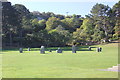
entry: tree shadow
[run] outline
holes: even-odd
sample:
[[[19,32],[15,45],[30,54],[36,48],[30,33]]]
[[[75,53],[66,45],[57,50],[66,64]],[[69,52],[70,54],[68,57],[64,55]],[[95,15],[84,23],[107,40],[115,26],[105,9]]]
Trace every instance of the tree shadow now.
[[[77,51],[91,51],[95,51],[93,50],[92,49],[96,48],[98,47],[91,46],[93,47],[90,46],[86,46],[88,45],[84,46],[80,46],[76,47]],[[19,51],[19,48],[15,48],[13,49],[2,49],[1,51],[5,52],[14,51]],[[55,51],[59,48],[59,47],[49,47],[45,48],[45,51],[50,51],[48,50]],[[63,51],[72,51],[72,47],[60,47]],[[30,48],[30,51],[40,51],[40,48]],[[28,48],[23,48],[23,51],[28,51]],[[89,49],[89,47],[91,47],[91,49],[92,50],[90,50]]]

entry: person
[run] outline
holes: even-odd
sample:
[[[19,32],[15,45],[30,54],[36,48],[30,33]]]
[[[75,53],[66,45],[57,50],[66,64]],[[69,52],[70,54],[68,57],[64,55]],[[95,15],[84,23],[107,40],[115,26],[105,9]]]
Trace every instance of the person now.
[[[97,46],[96,51],[99,52],[99,47],[98,48]]]
[[[99,46],[99,52],[103,51],[102,50],[101,46],[100,48]]]

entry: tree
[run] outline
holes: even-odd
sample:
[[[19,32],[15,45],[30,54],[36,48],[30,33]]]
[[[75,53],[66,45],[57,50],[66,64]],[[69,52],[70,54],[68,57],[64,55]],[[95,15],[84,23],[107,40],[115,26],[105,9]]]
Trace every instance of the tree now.
[[[114,14],[114,19],[112,20],[116,21],[113,23],[115,23],[115,27],[114,28],[115,32],[113,36],[114,37],[119,38],[120,36],[120,1],[114,5],[112,9],[112,10],[115,15]]]
[[[29,16],[30,12],[29,11],[24,5],[20,4],[16,4],[12,6],[19,12],[19,16],[23,17],[24,15],[25,17]]]
[[[62,23],[59,18],[53,17],[51,17],[47,20],[46,25],[46,30],[49,30],[47,31],[57,28],[55,27],[59,27],[57,26],[60,25]]]
[[[55,15],[55,17],[61,19],[59,20],[65,19],[65,16],[58,14],[59,15]]]
[[[18,41],[21,47],[24,45],[22,45],[24,41],[25,32],[26,30],[23,30],[26,28],[27,29],[28,26],[29,28],[28,24],[30,24],[29,21],[29,20],[31,17],[30,16],[30,12],[29,11],[24,5],[20,4],[17,4],[13,5],[14,9],[19,13],[17,13],[19,17],[18,21],[19,19],[20,23],[20,24],[17,28],[18,32],[18,36],[17,37],[19,41]],[[19,40],[20,39],[22,40]]]
[[[65,46],[66,45],[64,41],[64,35],[62,35],[59,33],[58,33],[56,29],[54,29],[48,32],[52,37],[49,39],[53,40],[50,42],[52,42],[51,46]]]
[[[73,32],[73,38],[78,42],[83,41],[81,42],[85,41],[84,42],[92,40],[92,36],[94,32],[94,24],[93,26],[94,22],[93,19],[87,18],[83,20],[83,23],[80,28],[77,28],[76,32]]]
[[[39,32],[40,30],[44,30],[46,26],[46,22],[43,18],[43,20],[39,20],[36,18],[34,19],[32,19],[31,22],[32,28],[34,33],[35,32]]]
[[[96,21],[95,24],[96,25],[101,25],[99,26],[101,31],[103,31],[105,35],[105,39],[108,40],[108,38],[112,37],[109,35],[111,35],[113,31],[113,26],[110,18],[111,12],[110,14],[111,8],[108,6],[106,6],[102,4],[98,4],[98,3],[94,6],[93,7],[91,11],[94,21]]]
[[[93,39],[91,40],[99,42],[100,40],[101,42],[101,38],[102,40],[105,36],[104,32],[102,31],[100,27],[102,25],[100,24],[96,24],[94,30],[94,34],[92,36]]]
[[[46,20],[43,19],[38,22],[40,25],[42,30],[44,30],[46,27]]]
[[[3,45],[5,43],[10,43],[10,46],[12,46],[13,42],[13,37],[14,39],[13,32],[15,34],[17,31],[17,26],[21,25],[20,24],[19,16],[17,10],[16,12],[16,8],[15,10],[13,6],[12,7],[10,2],[2,2],[2,7],[3,5],[2,12],[2,24],[3,22],[2,28],[3,26],[2,30],[3,32],[2,33],[7,37],[4,37]],[[4,42],[5,41],[7,42]],[[8,42],[9,41],[11,42]]]
[[[67,30],[65,30],[65,28],[60,25],[55,29],[58,34],[63,36],[61,37],[62,39],[63,44],[64,43],[63,45],[69,45],[67,44],[71,43],[72,38],[72,34]]]
[[[73,15],[71,18],[67,18],[67,17],[64,19],[60,21],[64,24],[63,26],[67,31],[68,29],[70,33],[71,31],[71,33],[75,31],[77,27],[78,29],[82,24],[82,22],[81,17],[80,19],[77,15]]]

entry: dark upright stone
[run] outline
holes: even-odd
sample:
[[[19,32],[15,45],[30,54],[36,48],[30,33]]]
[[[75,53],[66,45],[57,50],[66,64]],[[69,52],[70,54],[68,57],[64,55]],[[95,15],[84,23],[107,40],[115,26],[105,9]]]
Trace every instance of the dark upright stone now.
[[[30,48],[28,48],[28,51],[30,51]]]
[[[62,49],[58,48],[57,51],[57,53],[62,53]]]
[[[91,47],[87,48],[90,50],[88,51],[91,51]]]
[[[21,47],[19,50],[20,53],[23,53],[23,49]]]
[[[40,53],[43,54],[45,53],[45,49],[44,46],[41,46]]]
[[[76,53],[76,46],[74,44],[72,47],[72,53]]]

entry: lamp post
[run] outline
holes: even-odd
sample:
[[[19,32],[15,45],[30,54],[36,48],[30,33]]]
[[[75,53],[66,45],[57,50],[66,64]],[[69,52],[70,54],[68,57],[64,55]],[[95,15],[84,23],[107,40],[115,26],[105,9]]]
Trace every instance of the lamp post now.
[[[66,12],[66,13],[68,17],[68,13],[70,12]]]

